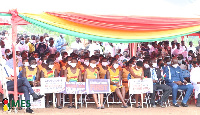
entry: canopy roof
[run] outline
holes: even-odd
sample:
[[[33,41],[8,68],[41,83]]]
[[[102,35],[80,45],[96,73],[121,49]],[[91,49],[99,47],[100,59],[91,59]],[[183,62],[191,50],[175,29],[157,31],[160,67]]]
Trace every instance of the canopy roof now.
[[[7,12],[3,13],[0,12],[0,25],[11,25],[11,17],[12,15],[11,14]],[[17,16],[15,20],[16,20],[17,25],[25,25],[30,24],[30,23],[26,21],[19,16]]]
[[[18,13],[17,11],[13,11],[15,16],[14,17],[18,25],[22,25],[31,23],[46,29],[69,35],[87,39],[97,41],[117,43],[122,43],[143,42],[147,42],[163,40],[170,39],[190,34],[200,31],[200,18],[192,18],[170,17],[166,17],[144,16],[127,16],[105,15],[91,15],[69,12],[45,12],[40,14],[22,13]],[[1,21],[3,25],[10,24],[10,18],[5,18],[5,20]],[[8,13],[0,13],[0,16],[7,17],[12,15]]]

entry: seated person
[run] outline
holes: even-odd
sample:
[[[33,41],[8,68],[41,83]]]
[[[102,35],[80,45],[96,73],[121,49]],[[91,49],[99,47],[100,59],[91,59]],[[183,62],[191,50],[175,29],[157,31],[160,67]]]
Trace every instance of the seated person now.
[[[33,90],[26,77],[22,77],[22,78],[17,79],[17,86],[18,92],[23,93],[24,93],[25,101],[28,102],[26,101],[30,100],[30,95],[34,96],[33,97],[33,101],[37,100],[43,97],[43,95],[37,95]],[[8,82],[6,82],[7,84],[7,90],[10,91],[14,91],[14,70],[9,67],[10,66],[5,65],[3,71],[3,75],[5,75],[6,80],[3,80]],[[29,104],[30,103],[26,103],[27,106],[26,111],[28,113],[34,113],[32,109],[29,106],[28,108]],[[36,64],[36,61],[35,62]],[[17,68],[18,70],[18,67]]]
[[[164,74],[166,75],[165,79],[167,86],[168,84],[171,88],[172,86],[172,94],[173,100],[173,104],[175,107],[179,107],[179,106],[176,99],[177,95],[178,89],[185,90],[186,90],[186,93],[182,101],[181,105],[184,107],[188,107],[187,102],[189,98],[193,91],[193,85],[191,84],[187,84],[187,82],[182,76],[182,72],[178,64],[178,60],[175,56],[172,60],[172,67],[171,65],[167,65],[164,70]]]
[[[172,91],[172,88],[170,86],[163,84],[161,84],[162,79],[163,81],[161,74],[161,70],[158,68],[156,68],[157,66],[156,60],[155,59],[151,59],[149,64],[150,66],[150,68],[146,69],[144,72],[144,76],[148,76],[146,77],[154,79],[153,80],[153,93],[151,95],[151,105],[152,103],[153,107],[156,107],[155,102],[155,90],[162,89],[163,91],[163,95],[159,103],[161,107],[165,107],[164,104],[164,102],[166,102],[169,96]]]
[[[121,83],[122,78],[122,74],[118,67],[119,67],[119,65],[116,59],[114,57],[111,61],[111,66],[112,67],[108,68],[106,75],[108,80],[109,78],[110,80],[110,86],[111,92],[116,92],[117,95],[122,103],[121,109],[122,108],[126,108],[128,107],[124,100],[125,100],[125,88]]]
[[[190,80],[194,87],[195,91],[195,98],[197,99],[197,103],[196,106],[199,107],[200,107],[200,77],[197,75],[199,75],[200,67],[196,66],[196,62],[193,61],[193,68],[190,73]]]

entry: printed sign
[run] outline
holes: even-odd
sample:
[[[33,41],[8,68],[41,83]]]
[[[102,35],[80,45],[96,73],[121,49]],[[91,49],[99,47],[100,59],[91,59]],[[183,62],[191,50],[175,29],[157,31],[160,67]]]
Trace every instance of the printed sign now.
[[[134,94],[149,93],[153,93],[153,83],[151,78],[146,78],[142,80],[140,79],[130,79],[129,82],[129,94]]]
[[[86,88],[87,94],[91,94],[104,93],[110,93],[110,80],[108,79],[86,79]]]
[[[64,77],[57,77],[53,78],[42,78],[40,79],[41,83],[42,91],[43,89],[44,93],[63,93],[65,90],[65,86],[66,78]]]
[[[30,100],[31,108],[45,108],[45,97],[44,97],[33,102],[33,98],[34,97],[30,96]],[[44,94],[41,87],[32,87],[32,88],[37,95],[44,95]],[[22,96],[22,100],[25,100],[24,96]]]
[[[85,84],[87,83],[83,82],[66,82],[66,85],[65,92],[63,93],[68,94],[86,94],[86,89]]]

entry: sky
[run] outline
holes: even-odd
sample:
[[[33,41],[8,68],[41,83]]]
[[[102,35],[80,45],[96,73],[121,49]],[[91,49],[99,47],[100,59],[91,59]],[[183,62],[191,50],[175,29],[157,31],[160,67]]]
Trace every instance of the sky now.
[[[3,0],[2,2],[1,0],[0,12],[6,12],[10,10],[8,9],[16,9],[19,11],[17,12],[26,13],[41,13],[46,11],[67,12],[73,12],[86,14],[101,15],[118,15],[129,16],[133,15],[144,16],[151,16],[172,17],[200,17],[200,0]]]

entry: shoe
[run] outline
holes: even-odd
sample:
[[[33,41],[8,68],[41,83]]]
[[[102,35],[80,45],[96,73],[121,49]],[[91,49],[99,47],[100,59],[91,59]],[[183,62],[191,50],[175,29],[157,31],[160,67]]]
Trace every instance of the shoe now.
[[[200,103],[198,103],[197,102],[196,107],[200,107]]]
[[[28,108],[26,109],[26,113],[34,113],[32,109]]]
[[[179,107],[178,103],[176,103],[172,105],[175,107]]]
[[[188,107],[188,105],[184,103],[182,103],[180,104],[184,107]]]
[[[75,108],[77,107],[73,105],[72,107]],[[79,109],[78,105],[77,108],[78,109]]]
[[[152,105],[153,108],[157,108],[156,107],[155,103],[154,105]]]
[[[57,106],[58,109],[62,109],[62,107],[61,106]]]
[[[33,97],[33,101],[35,101],[43,97],[45,95],[38,95]]]
[[[127,104],[126,106],[122,105],[121,108],[128,108]]]
[[[101,109],[101,107],[97,107],[97,109]]]
[[[68,108],[73,108],[73,106],[68,106]]]
[[[103,106],[105,105],[101,106],[101,110],[102,109],[106,108]]]
[[[50,105],[48,104],[44,107],[46,108],[50,108]]]

